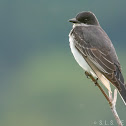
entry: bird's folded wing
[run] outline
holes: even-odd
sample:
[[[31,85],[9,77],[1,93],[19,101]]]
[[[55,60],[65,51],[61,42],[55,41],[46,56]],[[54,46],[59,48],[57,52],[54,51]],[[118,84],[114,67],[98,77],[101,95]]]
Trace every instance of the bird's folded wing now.
[[[122,75],[121,72],[120,63],[119,65],[118,59],[115,52],[113,45],[112,45],[110,40],[107,36],[107,35],[102,32],[98,34],[101,39],[95,37],[95,33],[94,35],[87,35],[86,37],[91,37],[89,38],[90,39],[86,38],[86,40],[85,40],[83,32],[83,30],[79,28],[75,28],[72,32],[71,34],[72,34],[75,40],[75,46],[83,56],[85,58],[89,59],[99,70],[105,77],[119,89],[120,89],[120,84],[124,84],[124,80]],[[111,44],[107,45],[108,41],[110,41],[109,43]],[[102,47],[102,43],[101,45],[102,41],[103,42],[103,46]],[[91,41],[86,41],[89,40]],[[106,40],[106,44],[105,42]]]

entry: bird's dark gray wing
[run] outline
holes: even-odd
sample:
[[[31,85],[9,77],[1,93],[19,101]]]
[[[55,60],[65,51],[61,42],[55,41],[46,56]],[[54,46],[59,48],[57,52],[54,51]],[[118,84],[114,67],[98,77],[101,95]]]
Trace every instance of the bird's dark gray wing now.
[[[79,27],[81,26],[77,26],[72,30],[71,34],[74,38],[75,41],[74,42],[75,46],[79,52],[83,55],[84,58],[87,58],[91,60],[91,61],[100,71],[110,82],[120,90],[122,90],[123,87],[124,89],[124,80],[121,71],[120,62],[119,64],[118,58],[116,54],[115,50],[111,41],[107,35],[102,29],[100,26],[87,26]]]

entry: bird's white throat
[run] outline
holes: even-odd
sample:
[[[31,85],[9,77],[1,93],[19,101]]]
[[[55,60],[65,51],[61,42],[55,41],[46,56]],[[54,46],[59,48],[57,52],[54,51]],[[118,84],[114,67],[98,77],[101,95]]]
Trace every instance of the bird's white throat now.
[[[81,23],[73,23],[73,28],[75,28],[77,26],[89,26],[87,24]]]

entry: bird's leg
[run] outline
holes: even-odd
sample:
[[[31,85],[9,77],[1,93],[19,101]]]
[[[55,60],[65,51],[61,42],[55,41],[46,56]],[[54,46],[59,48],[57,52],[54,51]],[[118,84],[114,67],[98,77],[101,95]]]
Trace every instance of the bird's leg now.
[[[85,70],[85,74],[88,79],[90,79],[90,74],[86,71]]]
[[[92,75],[86,71],[85,70],[85,75],[86,75],[88,79],[90,79]],[[98,78],[97,78],[95,80],[94,78],[95,87],[97,84]]]

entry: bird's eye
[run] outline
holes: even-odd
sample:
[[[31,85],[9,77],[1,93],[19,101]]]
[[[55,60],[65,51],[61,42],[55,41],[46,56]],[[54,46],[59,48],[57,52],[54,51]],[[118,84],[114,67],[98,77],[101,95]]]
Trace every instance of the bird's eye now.
[[[84,20],[84,23],[87,23],[88,19],[86,17]]]

